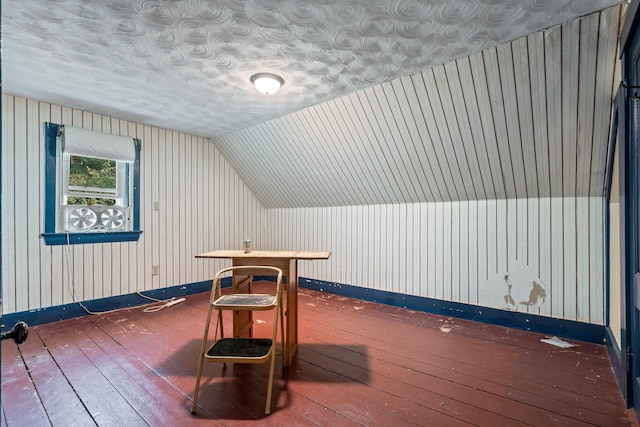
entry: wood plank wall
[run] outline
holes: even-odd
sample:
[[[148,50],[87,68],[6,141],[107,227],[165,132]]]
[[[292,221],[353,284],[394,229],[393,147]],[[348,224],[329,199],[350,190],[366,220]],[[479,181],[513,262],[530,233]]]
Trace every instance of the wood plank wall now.
[[[600,324],[604,323],[603,204],[601,197],[519,199],[316,208],[264,209],[217,150],[206,139],[13,96],[3,95],[2,193],[2,276],[4,313],[16,312],[210,279],[224,261],[194,260],[193,255],[211,249],[240,247],[243,237],[251,237],[256,249],[332,250],[329,261],[301,262],[300,275],[309,278],[499,308],[529,311],[548,316]],[[44,164],[42,123],[47,121],[140,138],[143,142],[141,212],[144,232],[139,242],[48,247],[42,242]],[[544,302],[524,306],[534,280],[543,286],[547,295]],[[503,276],[509,272],[514,305],[506,304],[507,286]],[[160,275],[151,275],[152,265],[160,265]],[[160,210],[152,210],[156,200]]]
[[[329,250],[333,253],[328,261],[300,261],[299,276],[313,279],[497,308],[522,311],[564,319],[604,324],[604,258],[603,199],[599,197],[493,200],[318,208],[270,209],[266,211],[269,234],[269,247],[276,249]],[[547,297],[532,301],[533,282],[539,283]],[[505,274],[509,274],[509,283],[505,282]]]
[[[210,279],[223,261],[195,260],[194,254],[218,248],[241,248],[244,237],[249,235],[259,246],[263,231],[264,209],[213,145],[205,138],[139,124],[74,109],[3,94],[2,99],[2,306],[4,314],[194,282]],[[141,165],[141,220],[143,232],[138,242],[60,246],[46,246],[40,236],[44,222],[44,138],[43,123],[47,121],[114,134],[136,137],[142,140]],[[152,275],[152,265],[159,265],[159,275]],[[153,210],[154,202],[158,202],[158,210]]]

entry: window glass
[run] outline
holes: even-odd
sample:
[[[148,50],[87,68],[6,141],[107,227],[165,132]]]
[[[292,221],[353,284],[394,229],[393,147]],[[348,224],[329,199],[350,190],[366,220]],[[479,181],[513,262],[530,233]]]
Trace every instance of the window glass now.
[[[117,188],[116,160],[97,159],[88,157],[76,156],[69,156],[69,184],[66,196],[66,203],[76,205],[93,205],[97,204],[111,206],[116,204]]]

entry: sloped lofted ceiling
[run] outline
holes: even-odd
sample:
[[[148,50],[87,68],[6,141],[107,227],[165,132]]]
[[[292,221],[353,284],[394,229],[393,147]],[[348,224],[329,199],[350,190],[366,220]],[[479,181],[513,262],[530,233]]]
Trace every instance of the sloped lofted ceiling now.
[[[618,33],[623,21],[623,7],[617,6],[439,66],[346,95],[261,124],[213,138],[216,144],[267,207],[336,206],[516,198],[600,196],[604,195],[612,100],[620,80],[617,57]]]
[[[355,0],[276,1],[246,0],[38,0],[34,1],[2,0],[2,64],[3,92],[211,138],[266,207],[326,206],[494,198],[601,194],[612,91],[616,81],[616,41],[624,2],[617,0]],[[251,74],[271,70],[286,79],[281,91],[267,98],[250,86]]]

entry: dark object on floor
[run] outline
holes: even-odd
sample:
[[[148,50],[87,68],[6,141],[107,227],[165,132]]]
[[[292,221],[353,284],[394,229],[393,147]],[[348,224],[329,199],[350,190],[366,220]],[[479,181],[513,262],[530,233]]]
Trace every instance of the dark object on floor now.
[[[18,321],[13,327],[10,331],[2,332],[1,338],[2,340],[12,338],[16,344],[21,344],[25,342],[28,336],[28,325],[22,321]]]

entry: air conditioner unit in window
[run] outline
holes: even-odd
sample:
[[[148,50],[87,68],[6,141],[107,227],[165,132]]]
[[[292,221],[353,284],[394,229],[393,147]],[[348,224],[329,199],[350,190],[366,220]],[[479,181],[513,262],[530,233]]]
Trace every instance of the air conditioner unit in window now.
[[[124,230],[128,230],[129,216],[129,208],[121,206],[89,205],[67,205],[62,207],[63,211],[64,231],[69,232],[113,231]]]

